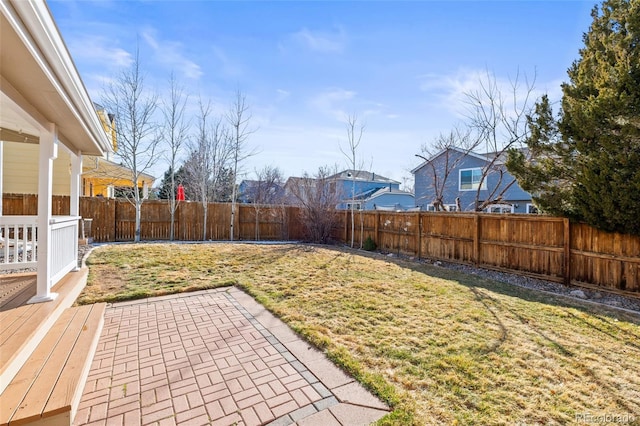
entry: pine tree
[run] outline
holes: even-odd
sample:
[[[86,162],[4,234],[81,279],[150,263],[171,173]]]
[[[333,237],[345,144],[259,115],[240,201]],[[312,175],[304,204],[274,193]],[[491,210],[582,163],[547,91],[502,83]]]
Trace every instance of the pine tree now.
[[[546,97],[538,103],[535,113],[529,119],[531,134],[527,144],[532,154],[530,161],[512,151],[508,165],[520,182],[534,192],[534,198],[545,211],[562,214],[588,223],[604,230],[640,234],[640,117],[640,0],[606,0],[592,11],[593,20],[589,30],[583,37],[584,47],[579,51],[580,57],[568,70],[569,82],[562,85],[563,95],[559,119],[555,121]]]
[[[193,199],[193,190],[189,186],[187,175],[183,165],[175,171],[174,180],[175,178],[176,192],[177,190],[177,186],[181,184],[185,187],[185,194],[187,199]],[[160,185],[158,195],[158,199],[168,199],[171,195],[171,187],[170,183],[171,171],[170,167],[165,173]],[[176,196],[177,192],[173,195]]]

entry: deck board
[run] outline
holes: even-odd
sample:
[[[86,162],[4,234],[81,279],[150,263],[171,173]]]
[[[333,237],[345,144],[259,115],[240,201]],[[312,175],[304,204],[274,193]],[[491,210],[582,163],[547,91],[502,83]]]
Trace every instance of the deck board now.
[[[43,416],[47,416],[76,408],[79,404],[86,379],[89,373],[92,359],[87,359],[88,354],[94,354],[97,347],[104,320],[104,313],[106,308],[106,304],[102,303],[101,304],[91,305],[91,309],[72,350],[69,355],[67,362],[58,379],[55,386],[59,391],[64,389],[75,390],[67,392],[55,391],[43,409]]]
[[[69,323],[77,313],[73,310],[66,310],[59,319],[49,331],[42,341],[40,346],[50,350],[42,350],[32,355],[2,395],[0,399],[0,413],[2,413],[2,424],[6,424],[12,418],[28,392],[41,372],[51,355],[51,351],[56,347],[60,339],[63,335]]]
[[[66,309],[73,312],[69,319],[60,320],[55,324],[60,324],[63,328],[62,334],[53,348],[42,345],[35,350],[37,354],[41,349],[47,358],[45,367],[41,369],[24,397],[24,402],[20,404],[12,418],[12,422],[18,419],[22,422],[34,421],[40,418],[49,399],[52,395],[57,382],[82,329],[91,310],[91,306],[83,306],[78,308]],[[22,368],[31,368],[37,365],[29,362]],[[60,407],[64,411],[70,410],[70,406]],[[7,390],[11,390],[11,386]]]
[[[0,398],[0,425],[27,424],[69,424],[79,403],[102,327],[106,303],[92,305],[88,305],[66,309],[52,327]]]
[[[36,274],[13,274],[0,278],[0,311],[5,311],[16,308],[26,303],[30,298],[36,294]]]
[[[0,393],[5,389],[7,385],[17,373],[25,359],[27,359],[40,342],[49,328],[53,325],[63,311],[72,305],[85,284],[88,271],[86,267],[77,272],[69,273],[52,288],[52,292],[58,293],[58,297],[54,301],[20,306],[16,308],[0,312],[0,373]]]

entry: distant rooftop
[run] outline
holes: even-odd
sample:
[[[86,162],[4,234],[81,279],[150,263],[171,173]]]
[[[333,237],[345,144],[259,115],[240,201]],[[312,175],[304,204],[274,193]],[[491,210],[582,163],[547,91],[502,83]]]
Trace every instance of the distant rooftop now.
[[[335,179],[340,180],[349,180],[354,179],[358,181],[377,182],[381,183],[385,183],[400,184],[400,182],[391,179],[375,173],[366,171],[358,170],[348,169],[336,174],[329,177],[329,180]]]

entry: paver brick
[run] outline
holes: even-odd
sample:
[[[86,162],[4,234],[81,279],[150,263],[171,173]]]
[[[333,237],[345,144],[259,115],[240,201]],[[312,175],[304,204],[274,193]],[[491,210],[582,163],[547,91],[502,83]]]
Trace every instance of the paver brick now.
[[[296,358],[296,349],[304,349],[304,358],[323,354],[310,351],[307,343],[299,341],[297,335],[248,296],[238,290],[218,289],[112,305],[107,308],[103,330],[74,425],[83,423],[128,425],[145,424],[182,424],[186,425],[213,424],[226,425],[235,424],[254,425],[272,422],[307,424],[309,418],[326,419],[332,423],[336,418],[326,409],[339,403],[320,379],[329,378],[333,387],[353,382],[325,359],[320,359],[319,367],[312,365],[308,368]],[[278,327],[277,334],[271,334],[270,327]]]

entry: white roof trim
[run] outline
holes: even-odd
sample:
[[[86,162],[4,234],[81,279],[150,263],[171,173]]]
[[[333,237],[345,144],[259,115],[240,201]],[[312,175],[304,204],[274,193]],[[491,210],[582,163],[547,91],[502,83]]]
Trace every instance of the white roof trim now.
[[[12,27],[15,33],[22,42],[25,48],[38,65],[42,74],[47,80],[74,118],[96,150],[102,153],[111,150],[111,145],[107,135],[102,126],[84,85],[47,6],[44,1],[19,1],[1,0],[0,5],[0,10]],[[66,135],[68,139],[80,137],[79,135]],[[74,142],[62,140],[68,144]]]

